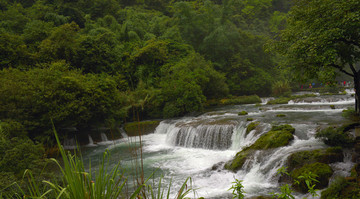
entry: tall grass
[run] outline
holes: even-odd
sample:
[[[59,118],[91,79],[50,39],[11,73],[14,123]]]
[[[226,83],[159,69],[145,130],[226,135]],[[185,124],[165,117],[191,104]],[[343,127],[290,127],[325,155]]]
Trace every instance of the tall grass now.
[[[171,181],[167,189],[162,186],[161,177],[158,184],[148,185],[147,183],[153,174],[146,179],[142,180],[137,184],[136,189],[129,194],[124,189],[128,182],[128,180],[125,176],[120,166],[120,162],[112,168],[110,168],[110,155],[108,151],[104,152],[99,168],[94,171],[92,170],[90,165],[88,170],[85,170],[83,160],[81,157],[80,152],[76,152],[73,154],[64,150],[54,129],[56,139],[62,159],[62,163],[55,159],[51,159],[58,165],[62,175],[62,181],[58,182],[56,181],[44,180],[41,182],[37,181],[29,170],[25,171],[24,178],[28,180],[27,187],[23,188],[16,183],[9,185],[15,187],[13,193],[6,195],[0,194],[0,198],[28,198],[45,199],[49,198],[64,199],[107,199],[128,198],[132,199],[139,198],[146,198],[157,199],[170,198],[171,186]],[[192,191],[191,184],[191,178],[188,177],[177,192],[176,199],[180,199],[184,198]],[[166,189],[167,195],[164,195]]]

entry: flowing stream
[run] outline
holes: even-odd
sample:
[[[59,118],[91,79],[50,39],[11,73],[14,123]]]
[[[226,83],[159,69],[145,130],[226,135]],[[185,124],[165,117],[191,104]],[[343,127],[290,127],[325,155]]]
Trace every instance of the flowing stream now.
[[[280,167],[285,166],[288,156],[295,152],[306,150],[312,150],[327,147],[324,143],[314,137],[317,128],[348,122],[345,118],[341,116],[343,110],[354,105],[354,98],[349,95],[335,95],[333,96],[320,96],[291,101],[287,104],[281,105],[266,105],[266,98],[261,106],[251,105],[237,105],[218,108],[196,117],[186,117],[162,121],[153,133],[142,136],[143,154],[143,161],[145,176],[150,176],[155,170],[160,169],[155,173],[164,173],[163,184],[169,184],[172,180],[172,194],[175,194],[187,177],[191,177],[193,185],[197,193],[196,197],[215,198],[232,198],[230,188],[235,178],[241,180],[247,196],[269,195],[270,192],[277,192],[279,187],[277,171]],[[263,134],[270,130],[271,125],[290,124],[296,129],[295,138],[288,146],[257,152],[247,160],[241,170],[235,173],[223,169],[224,163],[230,160],[244,147],[251,145]],[[129,146],[139,145],[139,139],[131,136],[119,140],[111,141],[105,140],[105,144],[99,143],[92,147],[87,146],[83,153],[85,160],[91,159],[94,168],[105,150],[109,150],[111,154],[111,160],[114,165],[119,161],[129,172],[134,165],[134,156],[130,155]],[[331,164],[335,171],[335,175],[349,175],[352,164],[349,155],[345,155],[345,162]],[[246,127],[250,122],[246,118],[252,118],[256,121],[260,121],[260,125],[256,129],[245,135]],[[248,115],[241,116],[237,114],[242,111],[247,111]],[[155,175],[154,182],[159,181],[160,175]],[[336,109],[332,109],[330,105],[334,105]],[[286,117],[276,117],[280,114]],[[299,193],[298,198],[303,197]]]

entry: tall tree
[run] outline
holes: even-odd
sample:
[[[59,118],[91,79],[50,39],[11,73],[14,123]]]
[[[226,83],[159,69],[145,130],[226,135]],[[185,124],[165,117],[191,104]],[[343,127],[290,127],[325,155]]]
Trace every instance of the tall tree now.
[[[336,70],[353,78],[356,92],[356,112],[360,113],[360,41],[360,1],[356,0],[339,1],[335,0],[297,0],[289,13],[288,23],[286,29],[280,34],[280,40],[276,45],[279,52],[287,56],[288,60],[288,64],[292,66],[300,78],[305,76],[310,78],[327,77],[333,77]]]

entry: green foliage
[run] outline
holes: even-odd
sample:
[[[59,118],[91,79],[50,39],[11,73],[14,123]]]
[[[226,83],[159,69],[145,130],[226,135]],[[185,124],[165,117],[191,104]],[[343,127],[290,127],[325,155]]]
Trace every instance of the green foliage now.
[[[350,147],[354,144],[354,138],[346,131],[344,131],[344,127],[346,126],[344,126],[339,128],[333,127],[329,127],[320,131],[316,133],[315,137],[323,140],[325,144],[332,146]]]
[[[294,180],[294,185],[300,185],[300,184],[305,182],[308,192],[314,197],[320,196],[315,192],[319,190],[315,189],[314,188],[319,181],[315,178],[318,178],[317,174],[311,173],[313,172],[309,172],[307,173],[303,173],[303,175],[299,176],[295,179]],[[282,193],[270,193],[275,197],[281,199],[295,199],[294,195],[292,194],[293,190],[292,190],[290,185],[289,184],[285,184],[280,187],[280,192]],[[277,170],[277,174],[283,176],[285,175],[290,176],[290,175],[287,171],[287,167],[282,167]]]
[[[299,181],[294,186],[298,189],[303,192],[305,192],[309,190],[309,186],[311,189],[318,188],[323,188],[327,186],[329,181],[329,179],[333,173],[333,172],[332,168],[328,165],[323,163],[316,162],[316,163],[309,164],[305,164],[303,167],[296,169],[291,172],[291,175],[292,179],[296,179]],[[318,181],[316,185],[312,184],[314,181]],[[304,176],[302,177],[299,176]]]
[[[160,122],[161,121],[140,121],[142,122],[137,122],[127,123],[124,125],[124,129],[129,136],[138,136],[140,132],[142,135],[154,132],[154,131]]]
[[[295,180],[295,184],[300,184],[301,182],[299,181],[304,181],[307,187],[309,193],[314,197],[319,196],[316,192],[319,189],[315,189],[316,183],[320,183],[319,182],[316,178],[320,177],[318,175],[311,172],[307,172],[309,173],[305,173],[301,176],[298,176],[298,180]]]
[[[43,159],[44,150],[41,144],[36,144],[26,136],[27,133],[24,128],[20,123],[12,121],[1,121],[0,125],[0,188],[1,192],[5,193],[11,193],[14,188],[9,186],[15,182],[21,180],[23,174],[27,169],[31,169],[36,171],[40,168],[44,166],[45,162]],[[36,173],[39,175],[39,172]]]
[[[120,119],[126,116],[127,112],[125,104],[127,98],[117,90],[117,82],[110,76],[104,74],[102,75],[82,75],[80,71],[66,69],[66,64],[62,63],[54,63],[49,68],[39,69],[39,68],[26,71],[21,71],[16,69],[12,69],[0,71],[1,76],[0,81],[0,92],[3,97],[0,100],[0,119],[4,119],[8,118],[20,122],[34,136],[41,134],[41,130],[51,129],[50,119],[53,119],[54,123],[60,127],[78,126],[80,128],[87,127],[90,123],[105,122],[114,119]]]
[[[233,198],[234,199],[242,199],[246,196],[244,195],[245,191],[243,189],[244,187],[241,180],[235,179],[235,182],[234,180],[232,187],[228,190],[232,190]]]
[[[282,193],[272,193],[273,197],[275,197],[281,199],[295,199],[295,198],[292,194],[293,190],[291,190],[291,186],[287,184],[285,184],[280,187],[280,192]]]
[[[321,192],[321,199],[329,199],[352,198],[356,198],[360,197],[360,191],[356,183],[348,181],[345,177],[338,177],[332,182],[328,188]]]
[[[223,105],[229,105],[246,104],[251,104],[260,103],[261,101],[260,97],[256,95],[252,95],[248,96],[235,96],[231,98],[229,98],[221,99],[220,104]]]
[[[358,63],[360,61],[359,50],[359,26],[358,26],[360,15],[360,4],[358,0],[343,1],[321,0],[302,0],[295,2],[289,13],[286,29],[280,33],[280,39],[273,45],[279,52],[287,57],[287,65],[291,66],[298,79],[313,78],[321,79],[324,83],[335,79],[337,71],[353,78],[354,82],[359,82]],[[360,96],[360,84],[356,83],[355,86],[357,98]],[[356,109],[359,114],[360,108],[359,102]]]
[[[272,94],[275,96],[281,96],[286,95],[286,94],[291,92],[291,88],[289,82],[287,81],[277,81],[273,84],[272,85]]]

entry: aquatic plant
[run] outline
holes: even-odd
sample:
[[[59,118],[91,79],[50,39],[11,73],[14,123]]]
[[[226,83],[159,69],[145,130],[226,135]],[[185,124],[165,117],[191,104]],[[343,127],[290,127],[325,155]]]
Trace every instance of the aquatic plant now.
[[[228,189],[231,190],[232,190],[233,198],[233,199],[237,198],[238,199],[243,199],[245,197],[244,192],[245,194],[244,187],[242,184],[242,180],[237,180],[239,179],[234,178],[235,181],[231,183],[233,184],[231,188]]]

